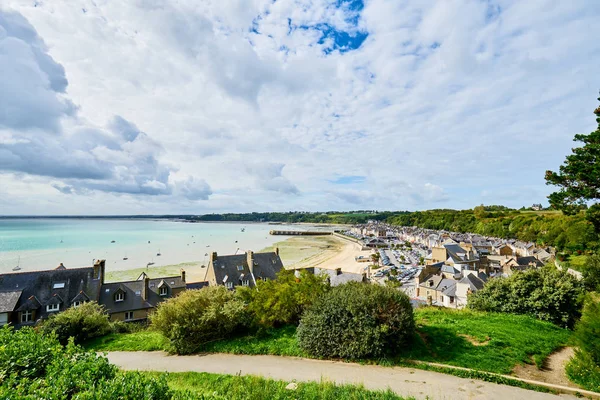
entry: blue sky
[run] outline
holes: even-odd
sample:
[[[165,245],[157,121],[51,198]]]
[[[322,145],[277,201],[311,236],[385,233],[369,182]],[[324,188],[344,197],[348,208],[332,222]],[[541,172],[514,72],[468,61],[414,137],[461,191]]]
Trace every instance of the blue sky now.
[[[471,208],[479,204],[501,204],[516,207],[544,201],[552,189],[544,184],[544,170],[557,168],[571,149],[575,133],[590,133],[596,125],[592,112],[597,106],[600,57],[600,6],[594,1],[421,0],[417,1],[366,0],[238,0],[99,2],[90,0],[6,1],[0,7],[0,186],[0,214],[90,214],[187,213],[306,210]]]

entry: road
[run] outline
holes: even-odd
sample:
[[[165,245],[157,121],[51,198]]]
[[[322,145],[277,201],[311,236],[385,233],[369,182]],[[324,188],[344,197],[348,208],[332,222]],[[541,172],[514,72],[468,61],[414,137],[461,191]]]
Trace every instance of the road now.
[[[469,399],[494,400],[519,399],[535,400],[550,399],[575,399],[577,397],[563,394],[559,396],[476,380],[460,378],[450,375],[409,368],[380,366],[276,356],[252,356],[221,354],[213,354],[186,356],[170,356],[163,352],[109,352],[107,355],[110,362],[126,370],[181,372],[193,371],[226,374],[256,375],[283,381],[330,381],[340,384],[362,384],[367,388],[373,390],[384,390],[389,388],[400,396],[413,396],[418,399],[447,400]]]

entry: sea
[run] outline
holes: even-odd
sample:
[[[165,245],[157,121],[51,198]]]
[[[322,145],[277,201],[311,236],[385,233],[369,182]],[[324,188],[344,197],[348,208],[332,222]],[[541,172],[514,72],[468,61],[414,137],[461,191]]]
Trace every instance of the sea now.
[[[220,223],[216,222],[192,223],[170,220],[132,219],[115,219],[33,218],[29,219],[0,219],[0,273],[12,272],[17,265],[24,271],[56,268],[61,262],[66,267],[91,266],[96,259],[106,259],[107,270],[118,271],[145,267],[149,264],[157,266],[172,265],[190,262],[207,263],[210,251],[223,255],[239,253],[249,250],[258,251],[286,238],[268,234],[273,229],[309,230],[310,226],[258,223]]]

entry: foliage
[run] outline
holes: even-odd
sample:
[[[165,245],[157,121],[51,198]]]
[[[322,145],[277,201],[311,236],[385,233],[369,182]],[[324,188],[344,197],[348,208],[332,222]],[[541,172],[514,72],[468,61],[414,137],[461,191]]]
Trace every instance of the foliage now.
[[[584,388],[591,391],[600,392],[600,366],[594,363],[589,355],[579,350],[576,350],[575,355],[565,367],[565,371],[569,379]]]
[[[191,290],[185,291],[178,296],[161,303],[150,317],[152,325],[169,340],[173,350],[179,354],[187,354],[196,351],[200,345],[209,341],[225,338],[233,334],[247,324],[247,312],[244,302],[236,296],[234,292],[229,291],[222,286],[215,286],[199,290]]]
[[[86,352],[70,340],[67,346],[62,346],[54,333],[47,335],[40,334],[28,327],[15,331],[10,327],[6,326],[0,330],[0,398],[5,399],[103,399],[107,398],[132,399],[147,399],[164,400],[172,398],[172,394],[164,378],[148,377],[138,373],[121,373],[103,357],[91,352]]]
[[[270,327],[288,324],[297,324],[303,311],[312,304],[314,300],[327,291],[329,287],[324,277],[317,276],[307,271],[301,271],[299,278],[295,276],[294,271],[282,270],[278,275],[276,280],[259,281],[257,288],[238,288],[236,293],[248,306],[248,310],[252,315],[256,323],[263,327]]]
[[[582,352],[586,353],[595,364],[600,367],[600,303],[591,296],[589,296],[586,302],[583,310],[582,317],[578,323],[577,323],[574,336],[577,344]]]
[[[600,292],[600,254],[597,253],[588,257],[587,257],[585,261],[578,269],[582,274],[584,283],[587,289],[591,291],[596,291]]]
[[[405,346],[414,333],[414,320],[412,307],[408,297],[398,290],[378,285],[369,285],[353,282],[336,287],[318,299],[303,315],[297,333],[300,348],[313,356],[322,357],[360,358],[373,357],[394,353]]]
[[[581,283],[574,276],[550,266],[539,269],[532,269],[521,272],[517,272],[507,278],[498,278],[492,279],[480,290],[470,295],[468,299],[468,307],[474,310],[500,312],[529,315],[542,320],[548,321],[563,327],[572,328],[579,317],[582,303],[583,288]]]
[[[60,313],[53,315],[41,325],[41,332],[46,333],[55,332],[61,344],[66,345],[70,337],[74,338],[75,343],[79,344],[89,339],[106,335],[111,331],[111,326],[108,315],[103,307],[94,302],[86,302],[77,307],[72,307]]]
[[[576,134],[573,141],[582,143],[584,145],[572,149],[572,154],[568,155],[563,165],[559,166],[559,172],[547,171],[545,177],[547,184],[558,186],[560,190],[548,196],[551,205],[556,208],[562,210],[566,213],[572,213],[576,212],[590,201],[600,201],[600,106],[594,112],[599,127],[588,135],[582,134]],[[600,204],[593,204],[587,211],[588,220],[594,224],[596,232],[600,232]]]
[[[88,349],[98,351],[157,351],[169,349],[169,340],[158,331],[149,329],[139,331],[130,333],[123,333],[115,332],[105,336],[92,339],[83,344]]]
[[[400,400],[404,398],[394,394],[391,390],[381,391],[367,390],[361,386],[344,384],[338,385],[328,382],[297,382],[297,388],[293,390],[285,389],[289,382],[264,378],[255,376],[241,376],[219,375],[207,373],[187,372],[185,373],[171,373],[165,374],[168,383],[171,388],[187,395],[176,396],[177,399],[208,399],[231,400],[296,399],[312,399],[335,400],[339,399],[386,400]],[[152,376],[160,376],[155,373],[148,373]]]

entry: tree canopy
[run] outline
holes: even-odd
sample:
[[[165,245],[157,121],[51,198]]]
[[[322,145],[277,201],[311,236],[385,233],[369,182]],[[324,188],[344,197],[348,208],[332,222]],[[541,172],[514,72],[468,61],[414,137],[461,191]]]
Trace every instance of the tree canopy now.
[[[549,201],[552,206],[568,214],[572,214],[578,211],[589,202],[596,202],[586,211],[586,217],[594,226],[596,232],[600,232],[600,206],[597,202],[600,198],[600,106],[594,112],[599,127],[588,135],[582,134],[576,134],[573,141],[583,143],[583,146],[572,148],[572,154],[567,156],[565,162],[559,168],[559,172],[547,171],[545,177],[547,183],[561,188],[548,196]]]

